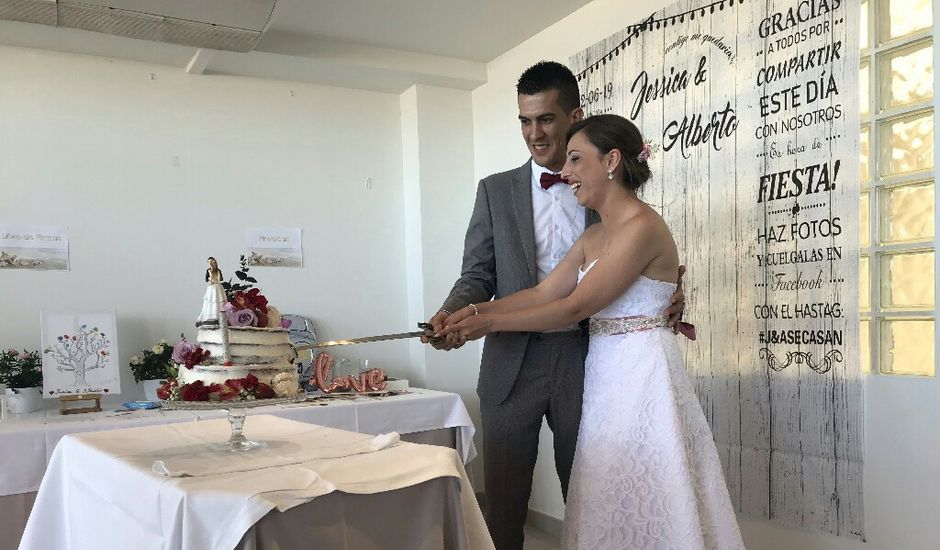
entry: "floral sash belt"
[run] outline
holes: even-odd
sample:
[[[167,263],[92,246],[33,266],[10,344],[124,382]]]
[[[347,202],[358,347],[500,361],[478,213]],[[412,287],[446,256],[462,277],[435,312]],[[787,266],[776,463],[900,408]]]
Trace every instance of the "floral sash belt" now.
[[[655,328],[666,326],[668,318],[664,315],[652,317],[650,316],[634,316],[614,318],[590,318],[589,333],[591,337],[620,335],[629,333],[649,330]]]
[[[589,333],[591,337],[619,335],[649,330],[655,328],[667,326],[668,318],[665,314],[658,316],[634,316],[614,318],[591,318],[589,324]],[[696,340],[695,325],[681,321],[676,324],[676,330],[691,340]]]

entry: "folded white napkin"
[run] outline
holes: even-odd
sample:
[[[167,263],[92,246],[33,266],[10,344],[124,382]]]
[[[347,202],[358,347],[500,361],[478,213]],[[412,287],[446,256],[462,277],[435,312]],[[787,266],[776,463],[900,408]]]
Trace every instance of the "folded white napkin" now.
[[[370,447],[373,451],[377,451],[400,444],[400,434],[397,432],[389,432],[391,433],[382,434],[375,436],[371,441]]]
[[[376,452],[398,445],[401,437],[396,431],[372,437],[364,436],[354,441],[339,442],[335,444],[325,443],[321,440],[298,438],[291,441],[270,441],[263,447],[247,452],[238,452],[213,450],[206,446],[189,447],[176,449],[176,454],[153,461],[152,471],[157,474],[169,477],[189,477],[224,474],[300,464],[314,460],[341,458],[356,455]]]

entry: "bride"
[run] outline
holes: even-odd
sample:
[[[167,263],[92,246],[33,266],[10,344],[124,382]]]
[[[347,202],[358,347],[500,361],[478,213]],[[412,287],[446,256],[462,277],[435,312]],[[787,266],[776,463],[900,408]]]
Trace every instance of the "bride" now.
[[[602,222],[589,227],[554,271],[539,285],[496,301],[467,306],[447,318],[442,335],[455,333],[461,342],[500,331],[543,331],[573,324],[590,316],[590,344],[585,366],[583,409],[564,522],[563,547],[571,549],[624,549],[729,550],[744,549],[712,436],[688,376],[675,338],[663,314],[675,289],[679,263],[675,242],[661,215],[637,197],[636,191],[650,177],[648,145],[632,122],[615,115],[595,115],[573,125],[568,132],[567,161],[562,173],[574,190],[580,205],[597,210]]]

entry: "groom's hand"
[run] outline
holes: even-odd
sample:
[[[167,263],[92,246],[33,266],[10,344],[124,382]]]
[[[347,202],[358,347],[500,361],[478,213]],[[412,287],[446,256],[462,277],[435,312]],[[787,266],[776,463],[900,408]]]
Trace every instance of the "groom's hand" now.
[[[686,270],[685,265],[680,265],[678,272],[677,288],[675,293],[671,296],[671,302],[665,313],[667,314],[668,318],[667,326],[673,329],[674,334],[678,334],[678,325],[681,320],[685,308],[684,293],[682,289],[682,279]]]
[[[447,351],[461,347],[463,343],[459,342],[458,337],[453,334],[449,334],[440,340],[436,339],[432,343],[428,336],[421,336],[421,343],[431,343],[432,347],[439,350]],[[436,313],[429,321],[432,326],[434,334],[439,334],[444,329],[445,325],[444,321],[450,316],[449,312],[441,310]]]

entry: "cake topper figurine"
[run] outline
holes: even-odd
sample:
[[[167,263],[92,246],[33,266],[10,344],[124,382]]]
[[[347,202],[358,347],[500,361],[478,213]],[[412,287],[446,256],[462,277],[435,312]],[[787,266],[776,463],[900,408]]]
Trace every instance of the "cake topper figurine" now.
[[[208,268],[205,274],[205,279],[207,286],[204,298],[202,309],[197,319],[196,326],[209,325],[217,325],[222,314],[220,313],[226,301],[226,296],[225,291],[222,285],[222,273],[219,269],[215,258],[210,256],[207,260],[208,264]]]
[[[224,307],[227,302],[225,290],[222,283],[222,272],[218,267],[216,259],[211,256],[207,258],[208,268],[205,275],[207,286],[202,309],[196,323],[197,327],[208,325],[220,325],[225,364],[230,364],[231,359],[228,342],[228,325]]]

